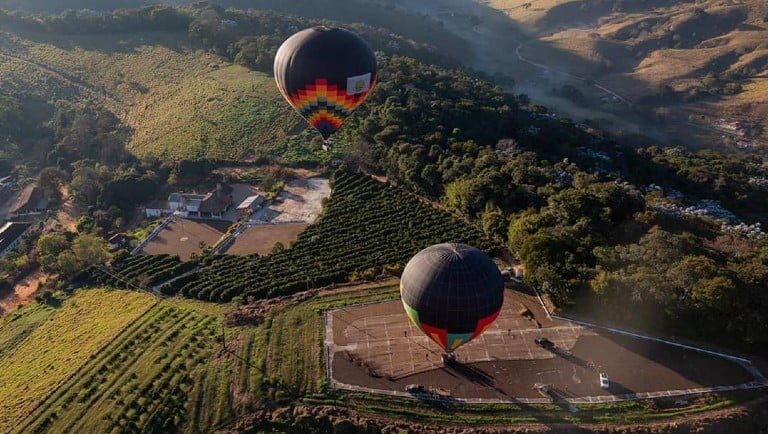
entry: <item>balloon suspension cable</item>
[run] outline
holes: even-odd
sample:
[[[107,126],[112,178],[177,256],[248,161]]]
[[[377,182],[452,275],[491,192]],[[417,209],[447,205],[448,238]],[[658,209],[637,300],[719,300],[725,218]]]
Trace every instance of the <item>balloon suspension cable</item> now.
[[[324,138],[322,147],[324,151],[330,151],[332,148],[331,143],[329,139]]]

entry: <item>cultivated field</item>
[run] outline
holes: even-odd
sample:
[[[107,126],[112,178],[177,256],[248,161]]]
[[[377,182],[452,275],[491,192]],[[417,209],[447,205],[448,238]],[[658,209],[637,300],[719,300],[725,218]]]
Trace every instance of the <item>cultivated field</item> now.
[[[229,428],[245,414],[267,411],[260,421],[263,430],[309,432],[300,423],[316,408],[350,409],[390,423],[405,419],[422,423],[483,424],[622,422],[693,413],[751,400],[760,394],[712,396],[681,409],[662,407],[647,401],[627,403],[576,404],[579,413],[564,404],[512,403],[467,406],[457,402],[434,403],[399,397],[340,391],[328,388],[324,346],[324,314],[325,310],[398,298],[398,280],[314,290],[279,299],[263,300],[237,308],[174,298],[160,300],[137,292],[94,290],[81,291],[58,307],[34,303],[7,317],[0,327],[0,376],[3,431],[64,433],[77,432],[210,432]],[[496,332],[508,344],[505,349],[485,341],[490,351],[512,351],[524,359],[530,352],[537,360],[521,360],[518,365],[506,365],[497,360],[466,364],[473,369],[448,372],[432,366],[418,374],[391,380],[376,379],[401,391],[403,382],[427,383],[442,376],[445,389],[467,384],[466,391],[496,390],[492,393],[515,390],[516,383],[488,385],[489,378],[520,378],[520,384],[539,374],[555,385],[582,374],[584,381],[580,387],[594,390],[593,371],[586,373],[563,365],[595,358],[594,351],[617,345],[611,338],[595,333],[577,337],[576,327],[564,328],[535,315],[531,317],[510,316],[500,320]],[[390,331],[396,341],[411,340],[416,361],[424,350],[436,355],[435,347],[411,331],[402,321],[387,326],[370,315],[366,326],[374,326],[373,334]],[[627,357],[641,356],[662,363],[670,362],[652,351],[646,351],[618,342],[627,349],[601,367],[613,375],[616,387],[635,387],[622,377],[617,366],[630,366]],[[371,381],[368,368],[360,357],[352,363],[339,352],[333,366],[334,374]],[[361,330],[334,328],[341,346],[364,348],[371,338],[360,336]],[[570,349],[567,354],[552,355],[526,341],[538,334],[549,336],[558,346]],[[702,373],[673,363],[667,370],[686,379],[671,377],[662,380],[700,382]],[[24,376],[19,372],[35,372],[10,395],[7,373]],[[506,304],[519,309],[521,303],[535,311],[535,299],[509,297]],[[354,326],[361,324],[361,308],[342,310]],[[723,364],[723,375],[740,382],[738,370]],[[379,304],[396,315],[399,302]],[[29,396],[34,391],[35,401],[17,402],[19,396]],[[473,354],[469,346],[459,352],[461,359]],[[59,366],[69,353],[70,357],[65,370]],[[284,415],[271,421],[270,411]],[[585,338],[609,340],[605,342],[581,341]],[[106,324],[114,330],[107,340]],[[70,336],[78,336],[77,346],[71,343]],[[57,336],[42,343],[41,336]],[[465,375],[481,375],[468,382]],[[115,318],[120,318],[120,330],[116,330]],[[695,354],[689,364],[701,362]],[[399,335],[401,329],[408,330],[408,337]],[[502,328],[519,327],[511,332]]]
[[[233,244],[226,250],[225,254],[238,255],[248,255],[253,254],[266,255],[274,248],[275,244],[279,242],[285,246],[297,238],[298,234],[302,232],[309,225],[305,223],[284,223],[282,224],[272,224],[258,225],[250,227],[238,235]]]
[[[79,339],[86,350],[99,343],[100,352],[89,351],[81,363],[68,365],[74,375],[64,380],[58,388],[52,390],[53,382],[29,377],[27,383],[51,393],[32,414],[22,420],[20,411],[7,419],[3,429],[15,432],[109,432],[116,429],[132,431],[167,432],[187,426],[187,432],[207,432],[215,425],[229,422],[234,414],[227,394],[229,368],[227,363],[215,363],[214,356],[221,343],[220,317],[224,309],[218,306],[178,300],[168,300],[152,305],[157,299],[141,293],[117,291],[88,291],[68,300],[63,309],[70,305],[92,305],[101,311],[86,314],[86,321],[105,321],[104,312],[133,311],[128,295],[145,301],[144,310],[150,308],[144,315],[131,317],[120,334],[105,343],[91,335]],[[59,321],[61,314],[53,317],[52,325],[61,328],[72,327]],[[21,349],[40,349],[31,340],[20,345]],[[22,318],[36,313],[40,308],[34,306],[22,314]],[[48,344],[49,353],[61,349]],[[50,331],[40,326],[39,332]],[[0,331],[0,337],[4,334],[4,326]],[[103,302],[94,302],[98,296]]]
[[[0,431],[6,431],[15,426],[17,421],[28,412],[56,386],[65,381],[98,352],[102,346],[110,342],[129,324],[154,304],[156,300],[147,294],[121,291],[90,290],[82,292],[78,297],[68,300],[59,308],[53,310],[39,306],[8,316],[0,326],[0,333],[3,337],[5,349],[0,356]],[[38,321],[43,316],[47,316],[46,321]],[[22,326],[15,325],[16,321],[21,321]]]
[[[551,402],[532,387],[536,382],[551,385],[559,398],[585,402],[598,402],[614,397],[687,395],[694,388],[747,385],[754,381],[766,383],[762,376],[757,377],[742,365],[731,360],[666,344],[584,327],[565,321],[548,319],[535,296],[507,289],[502,313],[484,335],[455,351],[459,365],[446,367],[440,359],[442,351],[408,320],[399,301],[334,310],[329,314],[326,343],[332,363],[333,385],[342,388],[351,386],[403,393],[405,385],[414,383],[450,391],[452,398],[506,402],[523,400]],[[600,371],[608,374],[612,384],[608,390],[601,389],[598,379]],[[545,337],[555,344],[554,348],[546,349],[535,344],[533,339]]]

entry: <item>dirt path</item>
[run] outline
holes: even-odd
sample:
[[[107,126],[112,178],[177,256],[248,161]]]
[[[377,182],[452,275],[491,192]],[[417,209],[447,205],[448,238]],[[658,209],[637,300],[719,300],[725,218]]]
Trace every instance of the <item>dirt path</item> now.
[[[59,224],[61,224],[64,229],[71,232],[76,232],[76,225],[77,211],[69,194],[67,186],[61,186],[59,190],[62,198],[63,202],[57,214],[57,220]]]
[[[29,303],[33,298],[39,288],[41,283],[47,280],[49,276],[38,268],[29,274],[20,282],[14,287],[14,291],[0,299],[0,315],[2,315],[13,312],[21,305]]]

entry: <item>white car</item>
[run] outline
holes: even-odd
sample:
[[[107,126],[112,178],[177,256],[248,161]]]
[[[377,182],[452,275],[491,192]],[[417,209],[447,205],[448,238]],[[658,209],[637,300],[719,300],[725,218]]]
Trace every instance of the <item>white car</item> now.
[[[607,374],[603,373],[600,373],[599,375],[600,387],[607,390],[609,387],[609,380]]]

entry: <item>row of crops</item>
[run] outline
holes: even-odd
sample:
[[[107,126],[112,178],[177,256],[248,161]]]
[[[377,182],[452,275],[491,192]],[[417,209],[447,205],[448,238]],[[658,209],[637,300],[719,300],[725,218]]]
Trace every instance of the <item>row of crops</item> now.
[[[496,245],[485,237],[478,229],[444,211],[438,209],[395,187],[383,184],[365,175],[337,171],[334,181],[334,190],[320,219],[301,233],[291,247],[265,256],[210,256],[202,260],[201,268],[160,288],[166,294],[177,293],[207,301],[226,302],[237,296],[257,299],[287,295],[310,288],[348,281],[350,274],[389,265],[404,264],[418,251],[430,245],[445,242],[463,242],[477,247],[491,254],[495,253]]]
[[[203,421],[191,409],[217,399],[206,397],[211,356],[218,347],[221,337],[220,323],[213,317],[182,307],[158,305],[134,323],[114,342],[93,358],[73,380],[64,384],[34,413],[16,428],[16,432],[49,433],[92,432],[157,432],[196,431],[202,424],[209,427],[224,420]]]
[[[167,281],[175,276],[179,276],[197,267],[197,262],[193,261],[182,262],[178,256],[165,254],[158,255],[142,255],[130,256],[114,263],[109,269],[98,267],[92,267],[86,271],[88,280],[93,284],[112,287],[130,289],[137,287],[151,288]]]

